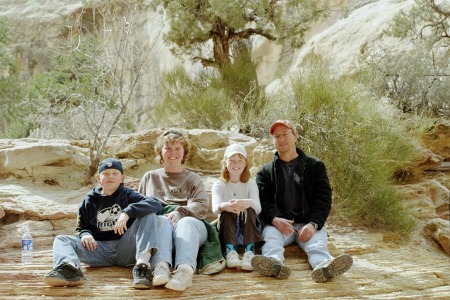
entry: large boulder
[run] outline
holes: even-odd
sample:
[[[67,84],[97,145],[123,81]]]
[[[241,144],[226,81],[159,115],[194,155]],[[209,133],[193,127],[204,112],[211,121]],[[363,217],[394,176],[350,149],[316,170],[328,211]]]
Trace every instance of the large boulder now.
[[[13,176],[23,178],[40,178],[49,183],[53,183],[58,184],[60,176],[70,174],[75,177],[74,180],[80,179],[82,174],[87,168],[89,164],[89,160],[84,153],[83,149],[71,145],[69,141],[57,140],[52,141],[48,140],[26,139],[18,140],[4,140],[0,147],[0,177]]]
[[[425,148],[430,149],[434,153],[442,157],[444,161],[450,161],[450,121],[443,119],[442,120],[438,120],[430,130],[430,132],[426,134],[422,137],[422,141]]]

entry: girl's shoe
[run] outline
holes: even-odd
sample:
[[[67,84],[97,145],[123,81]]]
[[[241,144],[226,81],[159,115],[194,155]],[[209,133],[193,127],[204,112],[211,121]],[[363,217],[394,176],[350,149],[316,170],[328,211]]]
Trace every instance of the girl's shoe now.
[[[254,256],[254,255],[252,251],[248,251],[246,252],[245,252],[242,260],[241,269],[243,270],[252,271],[254,270],[252,264],[251,266],[251,261]]]
[[[237,252],[235,251],[229,251],[226,255],[226,259],[227,267],[230,268],[234,268],[241,267],[241,261]]]

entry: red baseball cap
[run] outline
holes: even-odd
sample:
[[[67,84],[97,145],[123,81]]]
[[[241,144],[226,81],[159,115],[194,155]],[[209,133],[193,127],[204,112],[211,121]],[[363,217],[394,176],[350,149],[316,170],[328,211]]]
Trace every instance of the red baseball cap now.
[[[282,125],[292,130],[293,133],[296,134],[295,131],[295,129],[293,125],[290,121],[286,120],[278,120],[271,124],[269,131],[272,136],[274,130],[276,126],[281,125]]]

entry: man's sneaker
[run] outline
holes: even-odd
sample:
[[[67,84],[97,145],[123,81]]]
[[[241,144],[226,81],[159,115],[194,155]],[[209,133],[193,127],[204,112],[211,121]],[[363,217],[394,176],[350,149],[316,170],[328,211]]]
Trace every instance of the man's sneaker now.
[[[227,267],[230,268],[234,268],[241,267],[241,261],[237,252],[235,251],[229,251],[226,255],[226,259]]]
[[[148,265],[144,263],[140,263],[142,264],[135,265],[133,268],[133,287],[137,289],[150,289],[151,287],[149,279],[150,271],[150,269]]]
[[[251,264],[256,271],[265,276],[271,277],[275,277],[279,279],[287,279],[290,275],[291,271],[288,267],[283,264],[281,260],[271,257],[267,257],[260,255],[256,255],[251,259]]]
[[[177,269],[174,271],[174,275],[170,281],[165,285],[166,288],[177,291],[183,291],[187,288],[188,288],[192,287],[193,283],[192,284],[193,276],[193,269],[188,265],[179,265]]]
[[[244,270],[253,271],[253,267],[251,263],[252,259],[254,256],[253,252],[252,251],[248,251],[246,252],[245,252],[243,257],[241,266],[241,270]]]
[[[322,283],[342,274],[348,270],[349,270],[353,263],[353,260],[351,256],[347,254],[343,254],[333,259],[326,260],[321,263],[312,271],[311,276],[313,280],[317,283]]]
[[[152,284],[155,286],[164,285],[171,279],[170,274],[170,270],[169,265],[165,262],[159,262],[154,269],[153,274]]]
[[[43,281],[47,284],[51,286],[57,287],[68,286],[79,286],[84,284],[85,279],[80,268],[73,265],[69,263],[63,262],[51,271],[44,276]]]

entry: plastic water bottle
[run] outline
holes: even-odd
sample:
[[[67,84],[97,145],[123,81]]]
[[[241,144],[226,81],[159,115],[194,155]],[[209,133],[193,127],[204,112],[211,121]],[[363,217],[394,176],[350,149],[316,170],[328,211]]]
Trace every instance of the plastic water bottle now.
[[[33,240],[28,224],[25,231],[25,232],[22,237],[22,263],[27,264],[32,264],[33,260]]]

